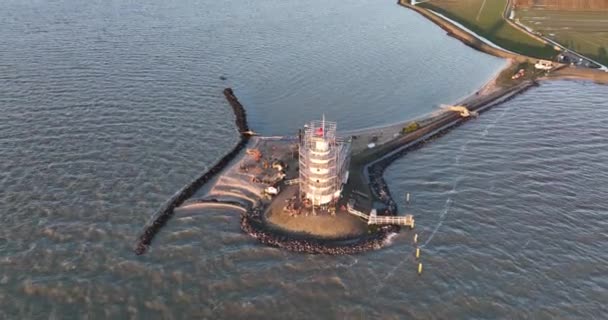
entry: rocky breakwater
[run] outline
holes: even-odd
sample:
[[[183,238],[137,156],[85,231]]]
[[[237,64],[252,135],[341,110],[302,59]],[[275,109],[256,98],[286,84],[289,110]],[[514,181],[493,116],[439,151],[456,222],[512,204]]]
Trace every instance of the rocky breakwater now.
[[[208,182],[224,169],[242,150],[246,145],[250,139],[249,128],[247,121],[246,112],[234,94],[232,88],[228,88],[223,91],[225,96],[232,108],[235,116],[235,122],[240,134],[239,142],[224,156],[207,171],[182,188],[177,192],[156,212],[145,226],[142,232],[138,238],[134,250],[137,255],[141,255],[145,253],[149,247],[154,237],[168,221],[172,217],[175,208],[181,205],[188,199],[193,196],[195,192]]]
[[[323,239],[301,234],[290,233],[272,229],[271,230],[265,222],[263,216],[265,207],[256,207],[244,212],[241,216],[241,229],[255,238],[262,243],[266,245],[300,253],[338,255],[355,254],[380,249],[388,243],[389,236],[397,231],[396,226],[383,226],[376,232],[355,238],[341,239]]]

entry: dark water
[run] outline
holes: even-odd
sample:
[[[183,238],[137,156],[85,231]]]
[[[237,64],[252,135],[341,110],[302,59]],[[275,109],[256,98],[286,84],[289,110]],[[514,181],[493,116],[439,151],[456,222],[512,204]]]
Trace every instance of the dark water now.
[[[485,317],[528,318],[604,318],[608,311],[605,302],[608,298],[608,252],[604,249],[608,243],[608,163],[605,159],[608,154],[608,106],[606,87],[587,83],[563,81],[545,84],[489,112],[423,148],[396,161],[386,174],[395,194],[413,193],[413,204],[401,209],[416,213],[428,273],[423,276],[424,288],[416,289],[416,299],[424,305],[431,306],[443,303],[444,309],[433,315],[444,319],[450,315],[460,315],[454,318]]]
[[[601,303],[608,300],[606,273],[606,201],[606,114],[605,87],[569,82],[547,84],[489,113],[397,162],[386,174],[396,195],[412,191],[414,201],[407,210],[416,214],[422,241],[425,275],[415,276],[410,232],[399,234],[387,250],[349,257],[297,255],[261,246],[238,230],[238,213],[227,210],[191,210],[175,218],[155,241],[150,254],[137,258],[131,251],[135,237],[151,213],[176,190],[215,161],[237,140],[230,111],[220,90],[232,85],[250,111],[252,127],[267,134],[283,133],[324,112],[346,129],[398,121],[426,112],[475,90],[504,62],[470,50],[418,16],[387,1],[311,1],[156,1],[141,3],[126,1],[4,1],[0,21],[0,319],[140,318],[295,317],[371,318],[572,317],[590,318],[607,312]]]

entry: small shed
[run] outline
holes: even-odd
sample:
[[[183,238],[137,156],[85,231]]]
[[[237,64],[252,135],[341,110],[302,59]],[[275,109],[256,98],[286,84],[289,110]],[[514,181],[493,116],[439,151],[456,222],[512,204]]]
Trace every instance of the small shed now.
[[[535,68],[541,70],[549,70],[553,68],[553,62],[546,60],[540,60],[535,64]]]
[[[271,186],[268,187],[264,190],[266,194],[273,195],[277,195],[279,191],[278,188]]]

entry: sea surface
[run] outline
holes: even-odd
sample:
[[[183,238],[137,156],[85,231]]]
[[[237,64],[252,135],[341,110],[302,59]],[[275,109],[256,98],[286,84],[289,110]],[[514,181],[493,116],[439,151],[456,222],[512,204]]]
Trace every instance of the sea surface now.
[[[415,213],[422,247],[423,276],[416,275],[411,230],[396,235],[387,249],[354,256],[321,256],[294,254],[260,245],[239,230],[239,212],[223,209],[192,210],[175,217],[154,241],[149,254],[138,257],[131,250],[143,224],[175,191],[208,168],[238,141],[231,111],[220,91],[232,86],[249,113],[251,128],[264,134],[290,134],[306,121],[324,114],[345,129],[393,123],[421,115],[475,91],[504,65],[504,61],[471,50],[420,16],[389,1],[202,0],[162,1],[80,1],[6,0],[0,11],[0,319],[27,319],[356,318],[599,318],[608,313],[607,200],[608,110],[605,87],[583,82],[549,82],[467,123],[399,160],[385,174],[403,212]],[[412,203],[404,204],[404,192],[412,192]]]

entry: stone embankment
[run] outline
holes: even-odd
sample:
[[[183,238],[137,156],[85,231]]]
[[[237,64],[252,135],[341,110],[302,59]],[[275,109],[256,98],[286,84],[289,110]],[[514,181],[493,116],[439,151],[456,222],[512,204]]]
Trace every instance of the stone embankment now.
[[[379,249],[386,245],[391,235],[398,231],[398,227],[389,225],[381,227],[378,231],[367,235],[352,239],[336,240],[326,240],[303,235],[293,234],[269,229],[263,218],[264,207],[258,207],[247,211],[241,215],[241,229],[255,238],[262,243],[266,245],[300,253],[338,255],[355,254],[367,251]]]
[[[176,207],[181,205],[206,183],[208,182],[224,169],[239,153],[246,145],[250,138],[248,134],[249,128],[247,121],[245,110],[234,94],[232,89],[226,88],[224,93],[234,112],[236,125],[241,135],[238,143],[223,157],[207,171],[182,188],[177,192],[153,215],[151,219],[145,226],[142,233],[139,237],[134,250],[137,255],[144,254],[149,247],[153,238],[168,221],[172,216]]]

